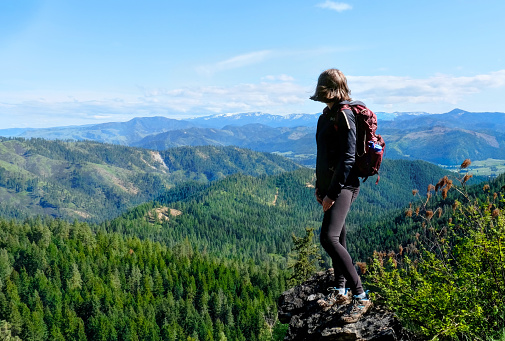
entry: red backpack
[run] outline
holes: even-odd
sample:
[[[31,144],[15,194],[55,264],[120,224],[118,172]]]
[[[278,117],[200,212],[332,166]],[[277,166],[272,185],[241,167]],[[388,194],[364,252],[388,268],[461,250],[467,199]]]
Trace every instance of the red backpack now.
[[[354,167],[359,177],[365,177],[365,182],[368,177],[379,173],[379,170],[385,149],[385,142],[381,136],[375,134],[377,127],[377,116],[360,101],[353,101],[351,102],[343,102],[341,109],[342,111],[346,109],[350,110],[354,113],[356,120],[356,138],[357,136],[355,165]],[[379,175],[375,184],[378,184],[380,176]]]

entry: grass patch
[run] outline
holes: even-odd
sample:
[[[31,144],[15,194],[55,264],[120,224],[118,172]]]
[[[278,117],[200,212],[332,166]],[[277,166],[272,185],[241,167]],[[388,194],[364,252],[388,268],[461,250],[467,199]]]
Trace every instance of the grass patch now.
[[[476,176],[491,177],[495,177],[505,172],[505,160],[495,159],[489,158],[489,159],[477,161],[472,161],[471,165],[468,168],[468,172]],[[448,166],[440,165],[442,167],[451,171],[458,171],[460,166],[459,164],[455,165]]]

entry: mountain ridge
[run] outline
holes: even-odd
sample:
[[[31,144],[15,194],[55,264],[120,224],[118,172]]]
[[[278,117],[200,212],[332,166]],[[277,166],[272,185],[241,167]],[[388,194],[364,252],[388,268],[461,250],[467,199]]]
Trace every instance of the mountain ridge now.
[[[76,142],[53,141],[40,139],[0,139],[0,214],[11,217],[21,217],[42,214],[71,219],[87,220],[92,222],[114,217],[129,208],[146,201],[154,199],[164,189],[190,180],[204,183],[216,180],[237,172],[254,175],[273,174],[299,168],[294,162],[282,157],[234,147],[216,147],[208,146],[175,148],[159,152],[145,149],[84,141]]]
[[[135,117],[127,121],[114,121],[96,124],[61,126],[42,128],[14,128],[0,129],[0,136],[7,137],[45,137],[43,136],[35,136],[35,131],[39,134],[50,134],[53,130],[57,130],[61,131],[69,129],[88,128],[100,129],[101,128],[108,129],[140,122],[140,123],[153,121],[159,123],[160,119],[162,124],[167,126],[167,122],[188,124],[193,127],[205,127],[222,128],[227,125],[234,125],[238,122],[242,125],[253,123],[261,123],[267,125],[265,122],[272,122],[269,126],[276,127],[293,127],[299,125],[298,122],[309,123],[309,126],[316,125],[320,112],[311,114],[301,113],[297,113],[282,115],[278,115],[259,112],[248,112],[244,113],[235,113],[219,114],[181,119],[175,119],[163,116]],[[376,112],[379,120],[389,120],[404,116],[437,115],[424,112]],[[448,113],[457,111],[469,113],[460,109],[454,109]]]
[[[234,145],[258,151],[276,153],[287,157],[305,166],[315,167],[315,146],[314,137],[318,114],[295,114],[283,116],[253,112],[238,114],[222,114],[184,120],[178,120],[161,117],[136,118],[124,123],[113,122],[90,126],[33,130],[26,131],[22,134],[27,138],[36,136],[48,139],[61,139],[88,140],[160,150],[177,146],[213,145],[220,146]],[[475,113],[456,108],[447,113],[439,114],[428,114],[420,112],[378,113],[379,125],[378,133],[384,137],[387,145],[385,158],[419,159],[446,166],[456,166],[462,159],[469,158],[475,161],[483,161],[491,158],[505,160],[505,113],[493,112]],[[15,133],[22,131],[9,129],[0,132]]]

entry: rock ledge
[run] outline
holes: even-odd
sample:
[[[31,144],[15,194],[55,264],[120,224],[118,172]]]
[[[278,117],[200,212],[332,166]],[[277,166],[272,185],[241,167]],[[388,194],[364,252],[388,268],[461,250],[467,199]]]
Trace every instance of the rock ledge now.
[[[325,296],[333,278],[333,268],[323,272],[319,272],[305,282],[284,292],[278,300],[278,312],[279,320],[283,323],[289,323],[289,329],[284,340],[289,341],[315,340],[327,341],[334,340],[391,341],[418,340],[404,330],[394,314],[375,304],[371,310],[356,323],[344,324],[340,322],[340,317],[345,311],[346,306],[335,306],[325,312],[317,305],[317,300]]]

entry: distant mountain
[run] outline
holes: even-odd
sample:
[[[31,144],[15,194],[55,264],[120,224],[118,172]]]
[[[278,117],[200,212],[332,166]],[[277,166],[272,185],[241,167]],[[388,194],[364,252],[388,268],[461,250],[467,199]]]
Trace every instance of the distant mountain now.
[[[375,112],[379,121],[391,121],[403,116],[406,117],[412,116],[429,115],[429,113],[425,112],[395,112],[391,113],[383,112]]]
[[[133,206],[154,198],[165,189],[190,180],[202,183],[217,180],[238,172],[255,176],[278,173],[296,169],[301,167],[284,157],[231,147],[185,147],[167,150],[160,152],[128,147],[89,142],[67,142],[38,139],[25,140],[21,139],[0,139],[0,215],[11,217],[22,217],[44,214],[67,219],[78,219],[90,221],[102,221],[116,216]]]
[[[0,129],[0,136],[7,137],[41,138],[67,140],[87,140],[124,145],[132,145],[147,136],[164,132],[195,127],[221,129],[227,125],[241,126],[252,124],[260,124],[272,127],[296,127],[300,126],[311,127],[316,126],[319,114],[309,114],[273,115],[256,112],[258,113],[227,114],[215,115],[182,120],[163,117],[139,117],[126,122],[114,122],[92,125],[72,126],[48,128],[20,128]]]
[[[35,130],[32,128],[11,128],[7,129],[0,129],[0,136],[5,137],[15,137],[19,136],[24,133],[31,130]]]
[[[279,115],[274,115],[258,112],[254,112],[250,113],[226,114],[220,114],[208,116],[189,119],[186,121],[190,122],[194,122],[195,126],[220,129],[229,125],[242,126],[250,124],[260,124],[272,127],[296,127],[300,126],[311,127],[315,127],[320,113],[316,114],[292,114],[283,116]]]
[[[180,146],[213,145],[221,146],[232,145],[259,151],[277,153],[288,157],[303,165],[307,165],[311,166],[314,164],[315,140],[314,141],[315,129],[312,127],[284,127],[274,128],[269,126],[258,124],[250,124],[243,126],[226,126],[221,129],[207,128],[193,128],[171,131],[155,135],[148,136],[133,145],[135,146],[157,150]]]
[[[392,121],[384,121],[380,123],[380,132],[387,142],[386,156],[392,158],[398,158],[421,159],[438,164],[449,165],[459,164],[466,158],[473,160],[485,160],[489,158],[500,159],[505,159],[505,113],[472,113],[456,109],[448,113],[432,115],[406,116],[400,116]]]
[[[179,129],[184,129],[194,126],[190,122],[162,117],[144,117],[142,118],[135,118],[126,122],[115,122],[92,125],[50,128],[19,130],[17,135],[14,135],[15,131],[14,129],[5,130],[7,136],[14,136],[28,138],[37,138],[67,140],[87,140],[108,143],[123,145],[130,145],[148,135]],[[3,130],[0,130],[1,137]]]
[[[383,129],[383,136],[388,142],[387,152],[387,157],[392,158],[424,159],[424,160],[438,164],[449,165],[454,165],[459,163],[468,158],[472,160],[500,159],[505,160],[505,134],[490,132],[489,134],[468,130],[437,126],[425,130],[397,133],[399,132],[391,132],[387,129]]]
[[[495,112],[469,112],[459,109],[455,109],[447,113],[441,114],[400,115],[395,117],[395,119],[389,122],[385,122],[381,127],[385,127],[412,130],[417,130],[437,126],[484,131],[505,131],[505,113]]]
[[[161,150],[178,146],[212,145],[219,146],[233,145],[258,151],[277,153],[287,157],[303,165],[313,167],[315,163],[315,144],[314,137],[319,114],[296,114],[284,116],[255,112],[250,113],[213,115],[186,120],[177,120],[159,117],[136,118],[124,123],[108,123],[96,125],[24,130],[9,129],[0,131],[10,136],[21,131],[24,137],[39,137],[49,139],[76,140],[89,140]],[[447,166],[458,164],[465,158],[470,158],[475,161],[491,158],[505,160],[505,113],[492,112],[472,113],[457,108],[444,114],[429,114],[422,112],[400,112],[388,113],[378,112],[379,126],[378,132],[386,139],[386,158],[419,159]]]
[[[386,158],[400,159],[404,158],[414,160],[418,159],[449,166],[459,164],[465,159],[484,160],[491,158],[505,160],[505,113],[470,113],[458,110],[445,114],[402,113],[390,121],[384,120],[379,122],[378,132],[386,139]],[[226,126],[221,129],[207,128],[194,128],[172,131],[146,137],[133,145],[158,150],[181,145],[235,145],[260,151],[277,153],[286,156],[303,165],[311,167],[315,165],[315,127],[278,128],[257,124],[251,124],[243,126]]]

